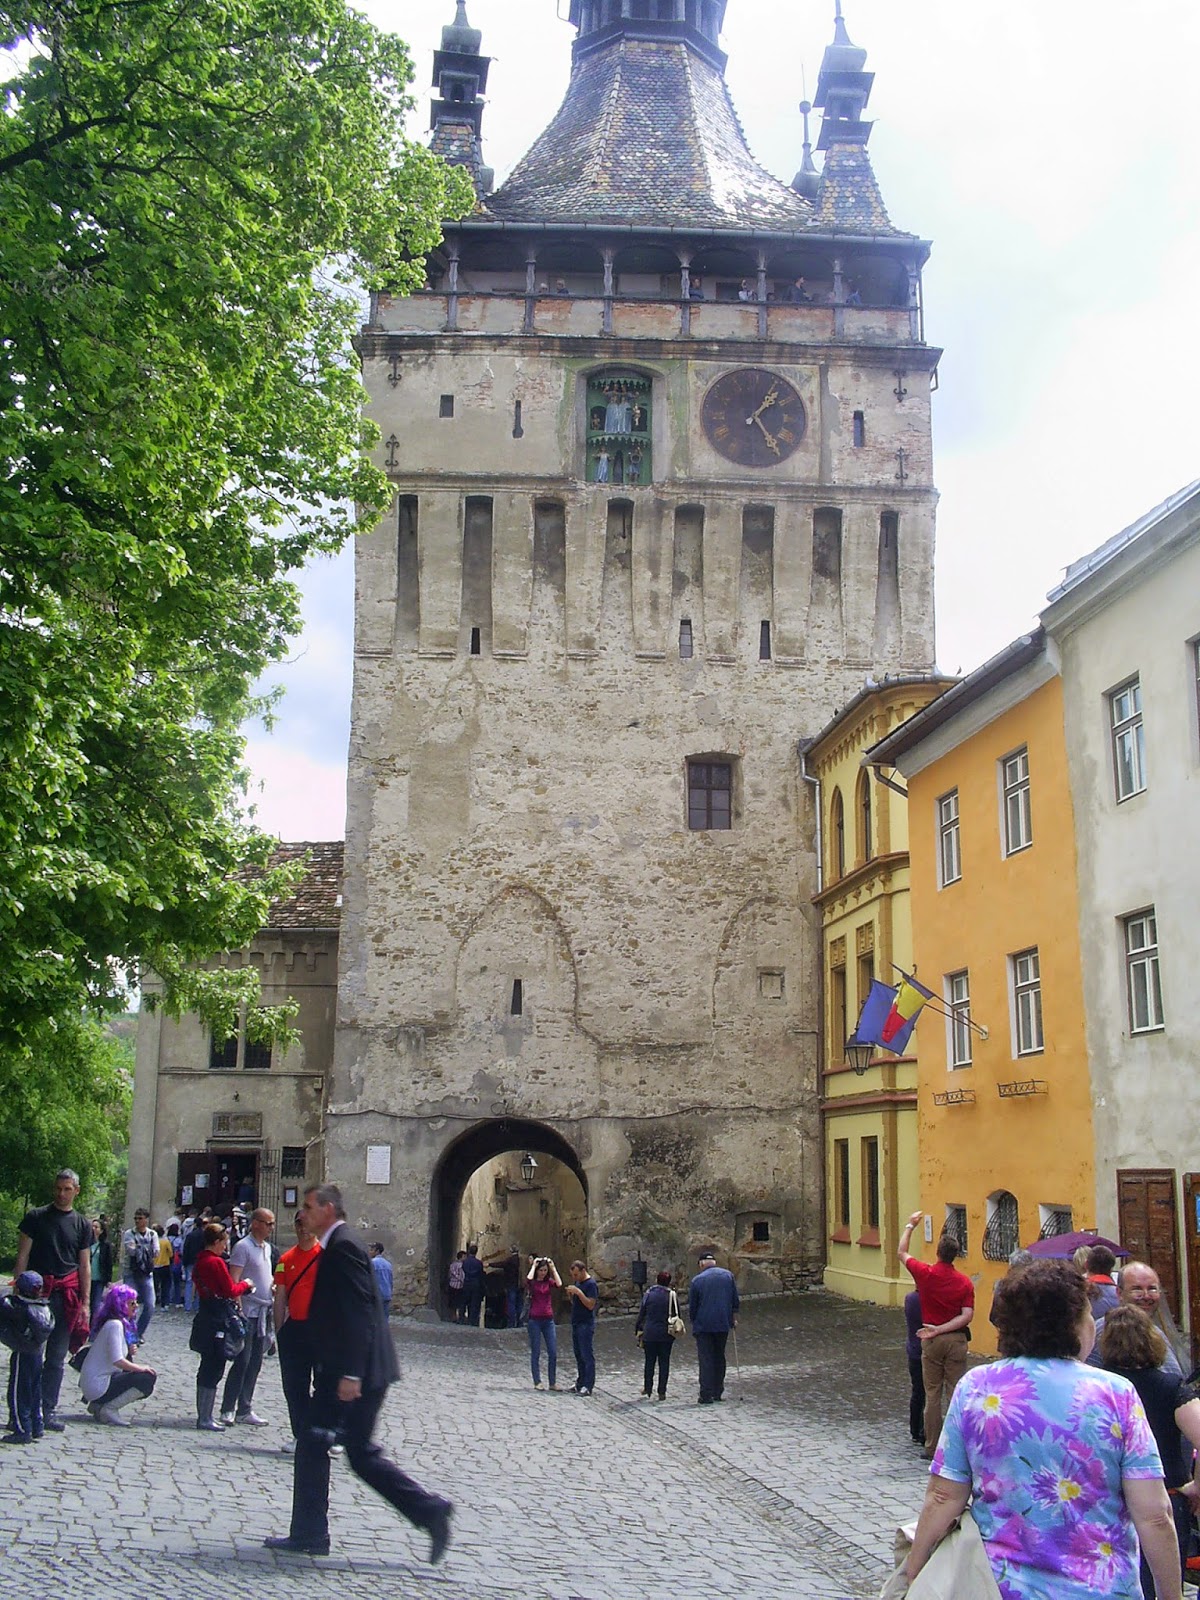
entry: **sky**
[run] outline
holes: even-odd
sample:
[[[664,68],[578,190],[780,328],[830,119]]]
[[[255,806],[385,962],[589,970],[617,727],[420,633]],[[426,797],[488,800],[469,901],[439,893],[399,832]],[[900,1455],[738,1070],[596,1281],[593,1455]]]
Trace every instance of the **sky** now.
[[[938,512],[937,657],[943,671],[968,671],[1028,628],[1064,568],[1200,474],[1196,424],[1200,321],[1194,298],[1200,260],[1200,101],[1190,79],[1200,58],[1200,7],[1192,0],[843,0],[848,29],[875,75],[870,153],[893,223],[933,242],[924,282],[927,340],[943,350],[933,417]],[[289,840],[342,836],[352,664],[353,557],[349,549],[304,574],[305,630],[291,658],[271,675],[285,691],[271,735],[251,729],[248,752],[259,824]],[[789,182],[802,155],[799,101],[814,90],[823,50],[832,37],[833,0],[729,0],[722,42],[730,57],[727,78],[752,150],[762,166]],[[564,20],[568,0],[468,0],[468,14],[492,59],[483,147],[499,183],[547,123],[567,87],[573,31]],[[416,65],[413,137],[426,136],[433,52],[455,0],[358,0],[375,23],[407,39]]]

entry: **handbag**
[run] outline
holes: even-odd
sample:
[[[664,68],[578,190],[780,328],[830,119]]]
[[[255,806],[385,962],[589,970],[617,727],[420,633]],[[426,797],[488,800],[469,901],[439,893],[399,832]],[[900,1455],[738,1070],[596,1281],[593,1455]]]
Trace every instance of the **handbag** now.
[[[685,1324],[679,1312],[679,1307],[675,1291],[672,1288],[669,1292],[669,1305],[666,1326],[668,1334],[673,1338],[683,1335],[685,1331]]]
[[[248,1325],[234,1301],[221,1301],[225,1310],[222,1324],[216,1329],[215,1338],[221,1342],[226,1359],[232,1359],[241,1354],[245,1346],[248,1333]]]

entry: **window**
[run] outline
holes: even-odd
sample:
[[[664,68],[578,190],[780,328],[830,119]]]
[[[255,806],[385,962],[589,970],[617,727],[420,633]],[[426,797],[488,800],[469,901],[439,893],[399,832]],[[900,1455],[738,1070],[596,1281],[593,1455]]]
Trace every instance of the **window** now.
[[[281,1148],[280,1167],[280,1180],[291,1180],[303,1179],[306,1174],[306,1160],[307,1152],[305,1146],[293,1147],[285,1146]]]
[[[879,1140],[875,1137],[868,1137],[861,1140],[863,1213],[863,1230],[878,1233],[880,1216]]]
[[[693,831],[728,830],[732,825],[732,788],[733,768],[730,762],[699,760],[688,760],[688,826]]]
[[[845,832],[844,803],[839,789],[835,788],[831,803],[830,847],[831,851],[831,874],[834,879],[840,879],[845,873],[846,856],[845,851]]]
[[[771,641],[771,625],[769,620],[761,620],[760,625],[759,648],[759,660],[770,660],[772,656]]]
[[[757,1243],[766,1243],[770,1241],[770,1226],[769,1221],[755,1221],[752,1225],[752,1240]]]
[[[875,975],[874,951],[870,950],[859,956],[857,962],[858,1007],[860,1011],[868,998]]]
[[[938,856],[939,886],[944,887],[960,879],[962,875],[960,845],[959,817],[959,796],[956,788],[937,800]]]
[[[1012,1252],[1020,1247],[1020,1237],[1018,1203],[1014,1195],[1006,1191],[999,1191],[987,1200],[987,1217],[982,1252],[985,1259],[996,1261],[1007,1261]]]
[[[453,394],[443,394],[440,396],[439,411],[439,416],[444,419],[449,418],[453,418],[454,412],[455,398]]]
[[[1109,701],[1116,798],[1120,802],[1146,790],[1144,733],[1140,679],[1134,678],[1110,694]]]
[[[519,1016],[523,1015],[523,979],[517,978],[512,981],[510,1004],[510,1015]]]
[[[630,369],[610,368],[593,373],[587,380],[585,403],[587,427],[585,448],[584,477],[591,482],[635,485],[652,481],[652,380]]]
[[[850,1221],[850,1185],[849,1140],[835,1140],[834,1145],[834,1174],[835,1228],[840,1233],[844,1233],[848,1237]]]
[[[944,1235],[956,1239],[961,1254],[966,1255],[969,1247],[966,1206],[959,1204],[947,1204],[945,1210],[945,1219],[943,1229]]]
[[[1161,986],[1155,910],[1149,909],[1125,918],[1123,923],[1130,1032],[1139,1033],[1160,1030],[1165,1026]]]
[[[1040,1204],[1039,1209],[1040,1224],[1039,1229],[1039,1238],[1044,1239],[1053,1238],[1073,1231],[1073,1209],[1069,1207]]]
[[[950,1014],[947,1022],[949,1065],[953,1068],[972,1066],[972,1031],[970,1023],[969,973],[964,970],[948,975],[944,981],[945,1000]]]
[[[871,788],[869,773],[864,770],[860,776],[858,784],[858,802],[861,848],[863,862],[871,861],[873,853]]]
[[[214,1036],[210,1039],[209,1070],[235,1070],[237,1066],[238,1040],[236,1035],[221,1041]]]
[[[271,1065],[272,1048],[269,1041],[257,1041],[246,1038],[243,1066],[245,1070],[268,1070]]]
[[[694,651],[692,623],[690,619],[684,619],[680,621],[679,638],[679,655],[681,659],[692,659]]]
[[[1013,955],[1009,958],[1013,1017],[1015,1053],[1018,1057],[1043,1052],[1044,1044],[1039,954],[1036,948]]]
[[[829,1065],[840,1064],[845,1060],[845,1042],[848,1036],[846,968],[842,965],[831,967],[830,980],[830,1018]]]
[[[1197,711],[1197,726],[1200,731],[1200,638],[1191,642],[1191,673]]]
[[[860,448],[865,445],[865,413],[860,410],[853,413],[853,447]]]
[[[1028,748],[1023,748],[1004,758],[1001,766],[1004,855],[1011,855],[1028,847],[1032,841]]]

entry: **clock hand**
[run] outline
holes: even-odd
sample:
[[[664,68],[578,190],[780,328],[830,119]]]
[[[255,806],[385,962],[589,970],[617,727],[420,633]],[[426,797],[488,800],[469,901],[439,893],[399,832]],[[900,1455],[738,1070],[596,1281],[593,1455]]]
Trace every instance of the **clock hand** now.
[[[758,408],[752,415],[746,418],[746,425],[749,426],[756,422],[763,412],[776,403],[778,396],[778,385],[771,389]]]
[[[769,432],[760,417],[756,416],[750,420],[756,423],[763,435],[769,449],[776,455],[780,456],[780,450],[779,445],[774,435]]]

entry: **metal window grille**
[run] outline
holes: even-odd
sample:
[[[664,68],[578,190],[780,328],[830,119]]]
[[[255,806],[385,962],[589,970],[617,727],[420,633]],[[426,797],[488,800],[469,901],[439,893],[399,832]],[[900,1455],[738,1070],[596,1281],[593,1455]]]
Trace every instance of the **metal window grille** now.
[[[1002,763],[1003,783],[1003,808],[1006,856],[1029,847],[1032,841],[1031,805],[1028,751],[1024,748],[1007,757]]]
[[[983,1254],[986,1259],[1004,1262],[1020,1246],[1018,1202],[1011,1193],[1005,1191],[998,1194],[989,1203],[989,1215],[983,1242]]]
[[[1043,1208],[1044,1219],[1038,1235],[1042,1239],[1049,1239],[1073,1231],[1073,1210],[1069,1208]]]
[[[267,1070],[271,1067],[272,1055],[272,1047],[269,1041],[258,1042],[247,1038],[245,1046],[244,1063],[245,1070]]]
[[[943,1233],[955,1239],[962,1254],[968,1254],[968,1238],[967,1213],[965,1205],[947,1204]]]
[[[1145,745],[1140,680],[1135,678],[1109,695],[1116,799],[1120,802],[1146,789],[1145,758]]]
[[[237,1065],[238,1039],[236,1035],[220,1041],[214,1036],[210,1041],[209,1066],[210,1070],[235,1070]]]
[[[286,1180],[300,1180],[306,1176],[307,1151],[305,1146],[292,1147],[284,1146],[280,1152],[280,1178]]]

